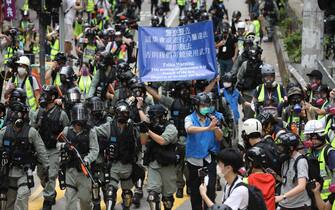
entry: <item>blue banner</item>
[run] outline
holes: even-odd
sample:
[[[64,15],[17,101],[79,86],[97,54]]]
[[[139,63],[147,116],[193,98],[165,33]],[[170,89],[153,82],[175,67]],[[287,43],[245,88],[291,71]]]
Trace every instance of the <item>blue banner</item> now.
[[[207,22],[202,22],[174,28],[165,28],[143,27],[139,27],[139,41],[138,64],[140,75],[141,82],[173,81],[189,80],[212,79],[217,74],[216,53],[214,41],[213,26],[211,21],[205,21]]]

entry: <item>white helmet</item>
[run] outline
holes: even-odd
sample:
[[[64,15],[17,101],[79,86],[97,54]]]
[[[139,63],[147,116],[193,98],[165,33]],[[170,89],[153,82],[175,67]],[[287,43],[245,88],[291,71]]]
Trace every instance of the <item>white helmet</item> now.
[[[261,134],[262,132],[262,125],[260,121],[254,118],[251,118],[244,121],[242,129],[242,133],[244,131],[246,135],[250,135],[252,133],[257,133]]]
[[[324,126],[320,121],[316,120],[312,120],[308,121],[305,125],[304,130],[304,134],[318,134],[316,133],[323,135],[325,131],[325,127]]]
[[[15,63],[20,64],[21,64],[25,65],[29,67],[30,65],[30,61],[28,57],[26,56],[21,56],[17,62]]]
[[[241,21],[237,23],[236,28],[239,29],[245,29],[246,27],[246,23],[243,21]]]

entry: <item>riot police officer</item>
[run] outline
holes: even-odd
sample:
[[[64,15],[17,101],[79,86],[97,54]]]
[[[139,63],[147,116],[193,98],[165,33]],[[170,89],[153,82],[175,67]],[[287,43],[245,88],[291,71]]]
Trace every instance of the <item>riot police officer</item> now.
[[[146,150],[144,158],[144,164],[148,166],[148,175],[147,179],[148,183],[148,196],[147,200],[151,210],[160,210],[160,194],[162,194],[162,201],[165,210],[172,210],[174,199],[173,195],[176,189],[176,164],[178,161],[179,157],[176,151],[176,146],[178,139],[178,132],[175,126],[167,120],[167,110],[160,104],[150,105],[148,113],[150,121],[150,124],[142,123],[140,127],[141,137],[141,143],[146,145]]]
[[[94,96],[94,97],[87,99],[87,107],[89,112],[89,116],[88,123],[91,127],[100,125],[106,123],[107,120],[110,120],[110,116],[109,118],[105,111],[105,105],[101,98]]]
[[[249,52],[249,59],[242,64],[238,71],[237,76],[237,86],[240,91],[241,91],[242,95],[246,100],[246,101],[250,102],[252,101],[253,93],[256,87],[262,83],[261,65],[263,63],[261,59],[262,50],[257,46],[253,46],[248,52]],[[251,118],[255,115],[253,111],[250,107],[244,106],[243,109],[244,116],[243,120]]]
[[[60,86],[59,91],[60,97],[61,97],[66,94],[68,90],[76,86],[75,82],[77,79],[77,77],[72,67],[68,66],[63,66],[65,67],[62,67],[59,74],[60,74],[60,80],[62,85]]]
[[[48,176],[48,164],[49,162],[47,154],[43,141],[35,128],[29,126],[28,113],[28,107],[21,102],[12,102],[11,107],[10,124],[2,129],[0,132],[0,146],[2,167],[1,170],[1,187],[3,191],[1,192],[2,202],[7,201],[7,204],[3,203],[1,205],[6,207],[3,209],[19,209],[28,210],[28,201],[30,193],[30,189],[34,186],[33,172],[36,165],[36,157],[40,161],[43,167],[43,173],[47,180]]]
[[[42,92],[39,102],[40,106],[33,116],[31,120],[31,124],[38,130],[41,137],[45,145],[49,160],[50,169],[49,170],[49,179],[47,183],[41,183],[44,188],[43,196],[44,196],[43,210],[51,210],[52,205],[54,205],[56,201],[56,193],[55,189],[56,185],[56,180],[58,175],[59,163],[60,152],[56,147],[57,140],[57,136],[61,133],[65,126],[69,125],[69,120],[67,114],[61,108],[61,107],[55,104],[54,100],[58,98],[58,92],[55,86],[44,86]],[[40,165],[38,164],[37,173],[41,180],[44,180]]]
[[[58,147],[64,149],[67,156],[66,161],[61,163],[66,167],[65,174],[66,189],[65,196],[66,202],[65,209],[70,210],[77,208],[77,198],[80,202],[80,206],[82,210],[91,210],[91,180],[85,176],[84,171],[86,174],[88,170],[82,171],[83,167],[88,166],[97,158],[99,151],[99,147],[95,130],[87,126],[88,113],[86,108],[82,102],[74,105],[70,113],[71,119],[71,125],[64,128],[63,132],[60,139],[64,139],[64,143],[58,143]]]
[[[116,194],[119,182],[121,182],[123,204],[122,202],[123,210],[129,210],[131,205],[133,194],[131,190],[133,186],[131,177],[132,173],[132,164],[135,158],[135,145],[136,133],[134,126],[129,117],[129,105],[123,100],[119,100],[115,106],[115,117],[112,121],[95,128],[98,136],[102,136],[109,141],[104,148],[100,148],[100,151],[108,155],[107,160],[110,160],[110,182],[105,187],[105,197],[107,209],[113,209],[116,202]]]
[[[4,124],[7,125],[11,123],[11,118],[9,117],[11,114],[11,104],[14,102],[18,102],[25,103],[27,98],[25,90],[24,90],[21,88],[14,88],[10,93],[8,102],[9,104],[9,105],[6,111],[6,116]]]
[[[171,118],[174,122],[174,124],[178,131],[178,150],[183,154],[185,153],[185,149],[186,133],[184,126],[184,121],[185,117],[191,113],[193,109],[191,102],[191,84],[187,81],[180,81],[175,83],[174,88],[172,92],[174,98],[162,95],[162,96],[158,95],[156,91],[152,87],[147,87],[147,91],[156,99],[165,106],[168,107],[171,112]],[[183,198],[183,189],[185,184],[184,175],[186,178],[186,184],[188,184],[188,175],[186,165],[185,167],[184,155],[182,155],[181,159],[177,167],[177,189],[176,198]],[[187,192],[190,193],[190,191],[188,188]]]

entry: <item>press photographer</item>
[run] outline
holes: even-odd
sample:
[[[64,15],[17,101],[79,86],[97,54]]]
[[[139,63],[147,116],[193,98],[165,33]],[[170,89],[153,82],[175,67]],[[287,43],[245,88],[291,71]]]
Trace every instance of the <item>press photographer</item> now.
[[[201,196],[199,191],[199,187],[204,180],[208,180],[207,189],[207,195],[211,200],[215,200],[216,169],[216,162],[209,152],[214,144],[214,141],[218,141],[222,140],[223,134],[222,130],[218,126],[218,120],[213,116],[210,118],[206,116],[211,113],[210,105],[211,101],[209,96],[205,93],[199,93],[193,100],[193,104],[195,107],[195,111],[190,115],[185,118],[185,128],[187,133],[186,144],[186,159],[189,171],[189,184],[191,191],[191,202],[193,210],[207,209],[208,208],[201,203]],[[208,171],[208,175],[203,178],[203,173],[198,173],[204,171],[204,167],[206,167]]]

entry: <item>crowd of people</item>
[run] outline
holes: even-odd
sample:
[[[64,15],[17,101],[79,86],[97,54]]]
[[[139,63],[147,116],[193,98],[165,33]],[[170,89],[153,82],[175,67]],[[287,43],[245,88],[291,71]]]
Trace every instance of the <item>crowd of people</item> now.
[[[211,20],[213,24],[219,74],[210,80],[141,83],[138,76],[137,61],[136,31],[138,27],[142,1],[70,0],[64,2],[65,28],[65,43],[64,52],[60,51],[60,34],[56,14],[50,15],[47,38],[45,44],[47,59],[50,63],[45,74],[46,85],[32,74],[32,66],[36,63],[39,50],[39,35],[29,17],[29,1],[25,1],[19,26],[6,28],[0,35],[3,62],[6,66],[2,73],[3,101],[0,105],[0,161],[0,209],[28,209],[29,192],[34,186],[34,173],[35,169],[43,187],[43,210],[51,210],[56,203],[56,183],[58,179],[60,189],[65,190],[65,210],[77,209],[78,201],[82,210],[99,210],[101,201],[105,203],[107,210],[114,209],[117,199],[117,189],[122,188],[122,209],[139,208],[144,200],[148,202],[151,210],[161,210],[161,201],[165,210],[173,209],[175,199],[190,195],[191,209],[261,210],[278,208],[285,210],[333,209],[335,192],[333,171],[335,167],[335,89],[331,90],[323,81],[323,74],[317,68],[308,73],[309,83],[306,88],[292,82],[285,87],[276,80],[276,67],[262,61],[262,43],[271,40],[279,3],[271,0],[247,0],[250,18],[243,21],[241,11],[233,11],[231,17],[221,0],[214,0],[208,9],[205,1],[195,1],[177,0],[180,26],[192,23]],[[166,16],[170,14],[170,0],[151,0],[151,27],[165,27]],[[216,202],[217,191],[223,191],[223,198]],[[147,198],[143,199],[143,186],[146,182]]]

